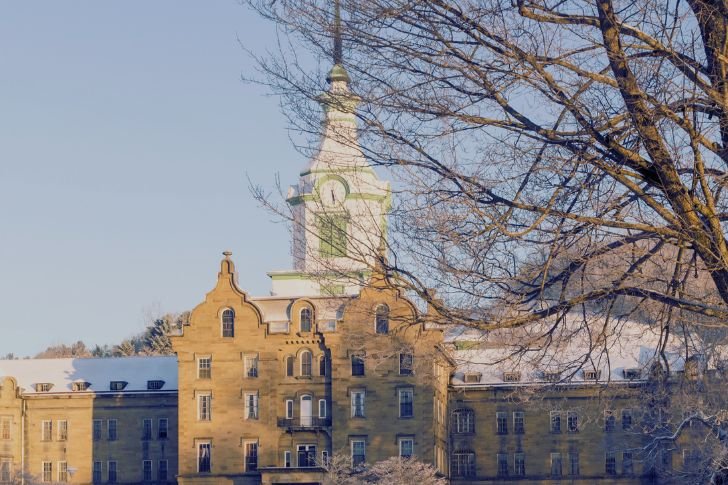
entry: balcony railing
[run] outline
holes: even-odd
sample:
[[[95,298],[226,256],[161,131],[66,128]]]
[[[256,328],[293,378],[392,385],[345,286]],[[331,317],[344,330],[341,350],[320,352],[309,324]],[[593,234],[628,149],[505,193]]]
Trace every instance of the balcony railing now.
[[[316,417],[297,417],[293,418],[278,418],[278,427],[283,428],[318,428],[331,426],[331,418],[329,417],[324,418]]]

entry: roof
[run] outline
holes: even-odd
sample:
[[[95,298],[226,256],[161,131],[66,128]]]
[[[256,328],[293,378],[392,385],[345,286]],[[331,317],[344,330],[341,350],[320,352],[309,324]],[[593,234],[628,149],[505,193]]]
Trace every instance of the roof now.
[[[140,356],[138,357],[38,359],[10,360],[0,360],[0,375],[14,378],[24,395],[68,393],[72,392],[80,394],[85,393],[97,394],[101,393],[168,392],[178,390],[177,356]],[[121,391],[111,391],[110,386],[111,381],[120,381],[128,383]],[[158,390],[148,390],[148,381],[164,381],[164,385]],[[73,391],[73,384],[85,382],[91,384],[86,391]],[[36,384],[53,384],[49,391],[43,392],[36,391]]]
[[[647,379],[653,364],[657,362],[661,330],[646,323],[616,320],[605,326],[604,321],[596,318],[586,323],[576,317],[569,317],[554,328],[554,321],[543,321],[520,329],[501,329],[490,332],[467,329],[452,329],[445,340],[453,348],[451,355],[457,366],[450,382],[456,387],[473,387],[520,386],[558,382],[565,384],[624,382]],[[725,345],[715,345],[709,350],[710,345],[694,336],[689,341],[687,356],[695,356],[701,360],[703,368],[710,366],[714,369],[727,354]],[[672,335],[667,342],[665,354],[671,372],[684,372],[686,358],[685,341]],[[553,332],[550,339],[547,337],[549,330]],[[466,383],[466,374],[471,376]]]

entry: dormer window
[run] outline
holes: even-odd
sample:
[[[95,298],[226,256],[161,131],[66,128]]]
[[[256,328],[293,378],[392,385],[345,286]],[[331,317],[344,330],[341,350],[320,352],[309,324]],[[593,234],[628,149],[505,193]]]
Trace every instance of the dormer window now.
[[[464,379],[462,380],[466,383],[479,383],[482,375],[481,373],[471,372],[469,372],[464,374]]]
[[[162,389],[165,383],[165,381],[161,380],[148,380],[147,383],[147,389],[150,390],[158,390]]]
[[[234,325],[235,315],[233,310],[228,308],[223,311],[222,316],[222,337],[226,338],[230,338],[234,337]]]
[[[376,307],[375,314],[375,329],[377,334],[387,334],[389,330],[389,308],[386,304],[382,304]]]
[[[519,382],[521,378],[521,376],[520,372],[504,372],[503,377],[503,381],[506,382]]]
[[[110,384],[110,390],[113,391],[120,391],[125,389],[125,387],[129,384],[125,381],[111,381]]]
[[[595,381],[599,380],[601,372],[598,370],[584,370],[584,380],[591,381]]]
[[[72,389],[74,392],[79,391],[85,391],[89,388],[91,384],[87,382],[83,381],[78,381],[80,382],[73,382],[72,385]]]
[[[311,332],[312,326],[312,313],[310,308],[303,308],[300,312],[300,332]]]
[[[561,379],[561,372],[557,371],[547,371],[543,373],[543,379],[548,382],[555,383],[560,381]]]
[[[623,370],[623,377],[628,380],[632,380],[639,379],[641,376],[641,370],[638,368],[629,368]]]
[[[36,392],[48,392],[52,389],[53,385],[52,383],[36,383],[34,387],[35,387]]]

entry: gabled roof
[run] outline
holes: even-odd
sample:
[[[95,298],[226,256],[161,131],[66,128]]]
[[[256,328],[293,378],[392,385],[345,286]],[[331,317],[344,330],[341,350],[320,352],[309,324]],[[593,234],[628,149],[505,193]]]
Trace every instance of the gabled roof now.
[[[66,393],[83,394],[152,392],[158,393],[178,390],[177,356],[143,356],[141,357],[90,358],[0,360],[0,376],[14,378],[24,395],[36,395]],[[110,386],[111,381],[121,381],[127,383],[122,391],[111,391]],[[160,390],[148,390],[148,381],[165,381]],[[87,382],[91,385],[84,391],[73,391],[73,383]],[[48,392],[38,392],[36,384],[52,384]]]

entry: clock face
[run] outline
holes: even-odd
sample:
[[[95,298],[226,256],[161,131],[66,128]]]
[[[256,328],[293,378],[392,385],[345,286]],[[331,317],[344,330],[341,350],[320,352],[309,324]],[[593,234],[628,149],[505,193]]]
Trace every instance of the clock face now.
[[[330,180],[321,185],[319,192],[319,194],[322,204],[330,207],[339,205],[343,203],[346,196],[346,190],[343,184],[335,180]]]

